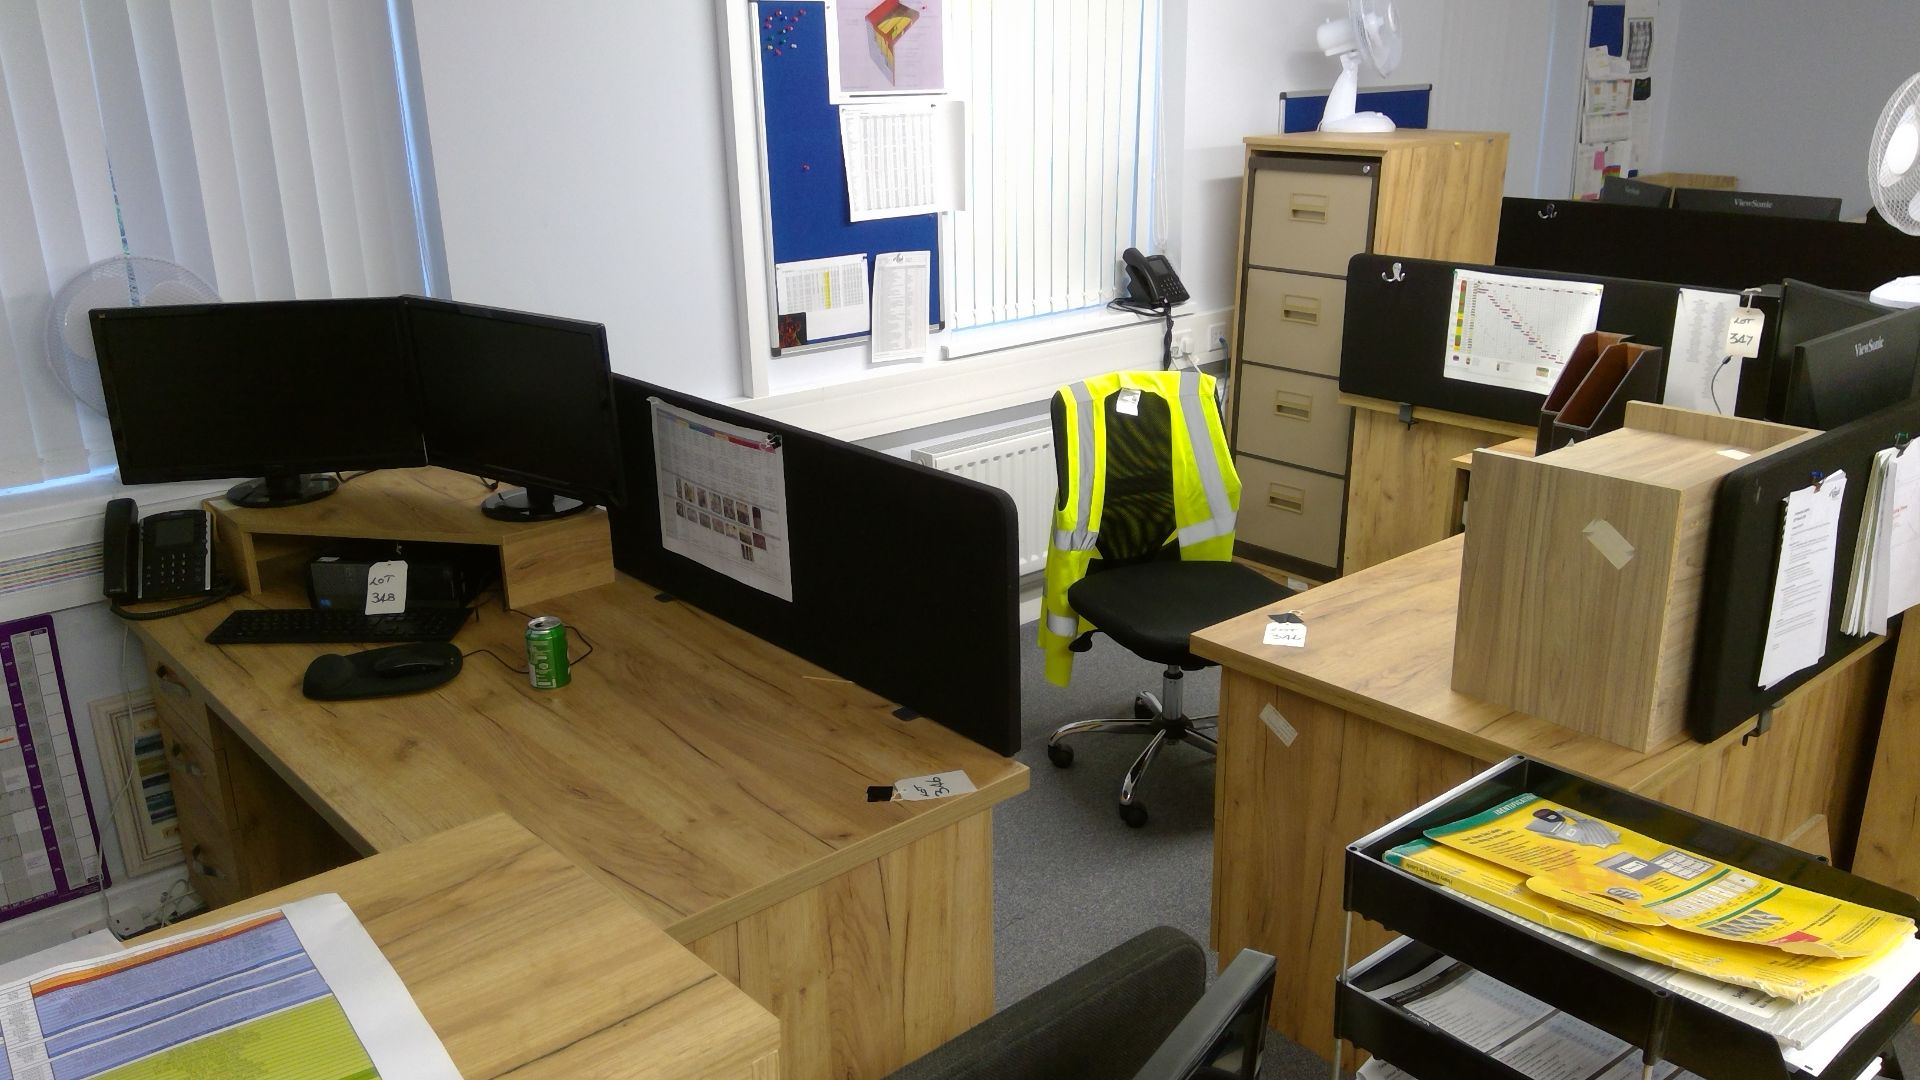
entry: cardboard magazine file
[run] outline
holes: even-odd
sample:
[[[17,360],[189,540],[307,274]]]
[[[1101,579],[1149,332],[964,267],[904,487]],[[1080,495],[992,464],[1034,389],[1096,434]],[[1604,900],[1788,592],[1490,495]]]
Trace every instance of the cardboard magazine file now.
[[[1623,424],[1627,401],[1659,403],[1662,392],[1662,349],[1620,340],[1604,350],[1556,417],[1549,439],[1549,451],[1620,428]]]
[[[1606,349],[1628,339],[1628,335],[1595,330],[1583,335],[1543,403],[1538,423],[1538,432],[1535,454],[1543,454],[1554,448],[1551,444],[1554,425],[1564,407]]]

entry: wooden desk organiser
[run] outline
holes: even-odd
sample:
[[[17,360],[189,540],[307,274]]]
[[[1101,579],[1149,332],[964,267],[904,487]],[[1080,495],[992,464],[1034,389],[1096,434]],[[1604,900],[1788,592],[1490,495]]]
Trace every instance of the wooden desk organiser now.
[[[1666,745],[1684,732],[1713,493],[1722,476],[1751,458],[1815,434],[1804,429],[1632,401],[1622,429],[1534,458],[1486,449],[1475,451],[1472,469],[1472,514],[1466,536],[1451,683],[1453,689],[1643,752]]]
[[[334,539],[371,539],[455,543],[497,548],[501,567],[501,592],[505,607],[521,607],[614,581],[607,513],[598,508],[550,521],[519,523],[488,519],[479,508],[489,489],[473,476],[432,468],[378,471],[353,478],[329,497],[302,505],[270,509],[238,508],[221,497],[203,504],[214,514],[216,538],[225,566],[249,595],[259,595],[264,587],[299,584],[306,563]]]

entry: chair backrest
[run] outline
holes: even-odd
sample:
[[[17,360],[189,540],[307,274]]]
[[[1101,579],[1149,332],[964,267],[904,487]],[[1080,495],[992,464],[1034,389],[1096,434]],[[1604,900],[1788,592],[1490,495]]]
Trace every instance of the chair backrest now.
[[[1178,528],[1175,516],[1171,410],[1174,403],[1158,393],[1142,391],[1135,416],[1118,412],[1120,394],[1109,395],[1102,404],[1106,434],[1106,455],[1094,465],[1104,476],[1105,495],[1097,544],[1100,562],[1110,567],[1178,554],[1173,542]],[[1067,487],[1065,454],[1067,418],[1062,395],[1055,395],[1051,410],[1059,499],[1063,499]]]

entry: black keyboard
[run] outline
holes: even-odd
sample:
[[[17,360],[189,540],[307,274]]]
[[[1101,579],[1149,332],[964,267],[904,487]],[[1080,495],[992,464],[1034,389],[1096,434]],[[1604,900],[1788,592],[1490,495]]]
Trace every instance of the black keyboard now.
[[[345,609],[270,609],[234,611],[205,638],[209,644],[358,643],[450,642],[471,615],[467,609],[425,609],[405,613],[369,615]]]

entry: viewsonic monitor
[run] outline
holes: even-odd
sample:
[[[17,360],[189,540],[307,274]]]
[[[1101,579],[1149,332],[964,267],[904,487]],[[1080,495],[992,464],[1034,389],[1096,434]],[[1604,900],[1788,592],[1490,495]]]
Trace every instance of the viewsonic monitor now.
[[[324,497],[336,487],[333,471],[422,466],[427,462],[417,421],[416,387],[396,299],[316,300],[95,309],[90,319],[122,483],[137,484],[253,476],[227,492],[230,502],[251,507],[290,505]]]
[[[1672,205],[1673,209],[1749,214],[1831,221],[1838,221],[1842,205],[1841,198],[1681,187],[1674,191]]]
[[[510,520],[542,520],[621,501],[623,474],[605,329],[601,324],[409,296],[403,300],[421,387],[421,417],[429,463],[524,487],[492,496],[481,507],[489,516]]]
[[[1599,202],[1662,208],[1669,207],[1673,194],[1671,187],[1610,175],[1603,178],[1599,198]]]
[[[1886,315],[1889,309],[1875,305],[1862,295],[1826,288],[1789,278],[1782,284],[1774,353],[1769,359],[1767,406],[1764,418],[1785,422],[1788,412],[1787,397],[1795,360],[1795,350],[1800,344]]]
[[[1783,422],[1827,431],[1912,397],[1917,359],[1920,355],[1920,307],[1888,314],[1796,345]]]

